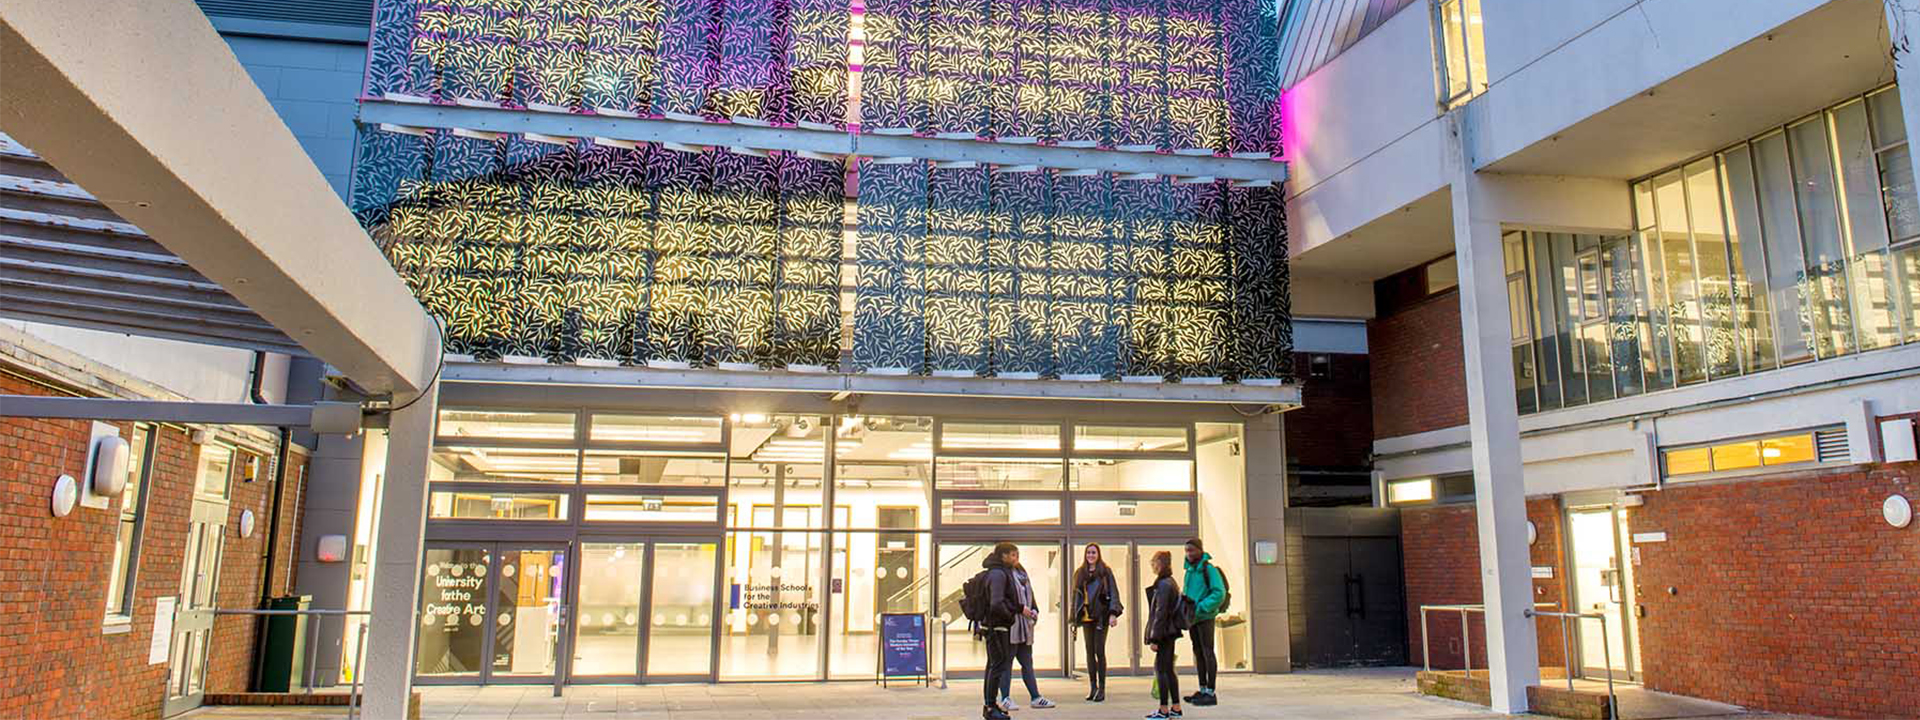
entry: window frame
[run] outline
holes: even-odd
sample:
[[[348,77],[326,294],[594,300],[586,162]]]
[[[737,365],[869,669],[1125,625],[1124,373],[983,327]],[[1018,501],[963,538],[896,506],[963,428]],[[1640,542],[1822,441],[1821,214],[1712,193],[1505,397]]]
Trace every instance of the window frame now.
[[[159,437],[159,427],[149,423],[140,423],[132,426],[136,439],[143,433],[146,438],[140,457],[135,459],[139,464],[138,476],[129,478],[129,489],[138,487],[138,494],[133,503],[136,507],[129,509],[124,502],[116,511],[115,556],[125,555],[125,562],[121,569],[121,584],[117,608],[113,597],[108,597],[104,622],[110,630],[123,632],[129,629],[137,610],[139,561],[142,549],[146,515],[152,488],[151,484]],[[120,546],[118,529],[128,522],[131,515],[132,530],[126,546]],[[113,572],[115,563],[108,563],[109,574]],[[126,500],[124,490],[120,500]],[[108,588],[112,587],[111,577]]]
[[[1821,433],[1846,432],[1844,425],[1834,424],[1721,438],[1710,441],[1658,447],[1659,484],[1689,484],[1717,480],[1742,479],[1823,468],[1842,467],[1853,464],[1852,459],[1822,460],[1818,457]],[[1766,462],[1764,454],[1766,442],[1806,436],[1814,445],[1814,459],[1772,464]],[[1712,465],[1715,461],[1713,450],[1742,443],[1756,443],[1760,447],[1755,451],[1761,453],[1759,464],[1722,470]],[[1669,452],[1707,450],[1711,470],[1671,476],[1668,469]]]

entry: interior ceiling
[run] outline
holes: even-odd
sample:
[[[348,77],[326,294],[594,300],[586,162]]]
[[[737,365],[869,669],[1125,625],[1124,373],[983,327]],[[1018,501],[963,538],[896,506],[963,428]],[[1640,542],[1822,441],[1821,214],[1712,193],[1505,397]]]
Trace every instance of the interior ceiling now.
[[[1894,80],[1894,69],[1888,56],[1882,4],[1870,0],[1831,2],[1713,59],[1485,167],[1483,171],[1544,175],[1572,175],[1621,179],[1638,178],[1739,141],[1848,96]]]

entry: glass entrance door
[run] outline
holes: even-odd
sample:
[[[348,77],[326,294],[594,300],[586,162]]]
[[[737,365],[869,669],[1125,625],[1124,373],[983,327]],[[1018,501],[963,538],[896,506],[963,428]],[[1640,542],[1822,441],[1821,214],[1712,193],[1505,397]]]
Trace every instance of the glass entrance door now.
[[[982,569],[982,563],[992,550],[993,543],[940,543],[937,555],[937,583],[939,598],[936,608],[936,618],[946,623],[944,637],[937,642],[941,652],[947,653],[947,667],[950,672],[979,672],[985,668],[986,650],[984,641],[974,637],[959,607],[965,582]],[[1035,672],[1062,670],[1065,657],[1062,646],[1067,633],[1063,625],[1067,613],[1066,576],[1068,566],[1063,543],[1045,540],[1017,542],[1022,565],[1028,574],[1038,609],[1033,650]]]
[[[568,682],[630,682],[679,679],[710,680],[714,622],[714,578],[717,542],[613,541],[582,541],[580,560]]]
[[[219,575],[225,540],[224,521],[228,504],[196,499],[193,504],[179,594],[174,611],[172,636],[169,653],[169,683],[163,713],[170,716],[200,706],[204,696],[209,648],[214,621]]]
[[[1131,617],[1130,623],[1131,633],[1130,651],[1136,670],[1141,674],[1152,674],[1154,658],[1144,644],[1148,609],[1146,590],[1156,578],[1150,561],[1156,552],[1168,551],[1173,582],[1184,591],[1184,542],[1168,543],[1138,542],[1132,544],[1134,582],[1126,615]],[[1182,637],[1176,652],[1176,668],[1190,669],[1194,667],[1190,641]]]
[[[1631,563],[1626,561],[1627,533],[1624,514],[1610,506],[1595,508],[1575,508],[1568,511],[1572,561],[1574,601],[1576,612],[1604,614],[1606,618],[1605,630],[1596,620],[1583,620],[1578,624],[1579,652],[1583,676],[1594,678],[1606,678],[1610,666],[1615,679],[1638,680],[1636,631],[1631,612],[1634,602]]]
[[[424,554],[416,659],[416,678],[429,683],[440,680],[492,683],[536,683],[554,681],[565,640],[567,549],[563,546],[472,543],[429,545]]]
[[[1132,543],[1122,540],[1095,542],[1075,542],[1070,545],[1073,551],[1067,568],[1066,611],[1072,613],[1078,591],[1074,577],[1082,563],[1089,545],[1099,544],[1102,559],[1115,577],[1114,595],[1124,607],[1118,624],[1109,626],[1106,642],[1108,676],[1122,676],[1140,673],[1140,669],[1135,666],[1139,640],[1135,630],[1135,613],[1144,613],[1144,605],[1135,604],[1140,590]],[[1071,629],[1069,637],[1069,661],[1074,672],[1083,674],[1087,669],[1088,648],[1082,630],[1076,622]],[[1145,671],[1151,673],[1150,662]]]

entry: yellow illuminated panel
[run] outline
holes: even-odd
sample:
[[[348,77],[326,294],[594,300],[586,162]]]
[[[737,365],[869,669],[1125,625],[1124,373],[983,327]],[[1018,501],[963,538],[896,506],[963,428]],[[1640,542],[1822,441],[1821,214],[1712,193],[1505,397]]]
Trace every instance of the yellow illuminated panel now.
[[[1756,467],[1761,466],[1761,456],[1760,443],[1755,440],[1714,446],[1711,448],[1713,470],[1722,471]]]
[[[1770,466],[1804,462],[1813,462],[1818,458],[1813,433],[1765,439],[1761,443],[1761,455],[1763,463]]]
[[[1389,504],[1395,504],[1427,502],[1434,500],[1434,481],[1430,478],[1389,483],[1387,488]]]
[[[1711,448],[1702,447],[1677,450],[1669,450],[1665,452],[1666,474],[1672,476],[1712,472],[1712,461]]]

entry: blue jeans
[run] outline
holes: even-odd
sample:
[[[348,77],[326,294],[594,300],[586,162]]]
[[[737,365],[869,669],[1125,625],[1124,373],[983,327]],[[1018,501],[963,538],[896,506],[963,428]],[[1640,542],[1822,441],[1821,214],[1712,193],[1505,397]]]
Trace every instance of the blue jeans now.
[[[1022,678],[1031,700],[1041,698],[1033,666],[1033,644],[1012,644],[1014,658],[1020,665]],[[1012,675],[1010,671],[1000,675],[1000,697],[1005,698],[1010,697]]]

